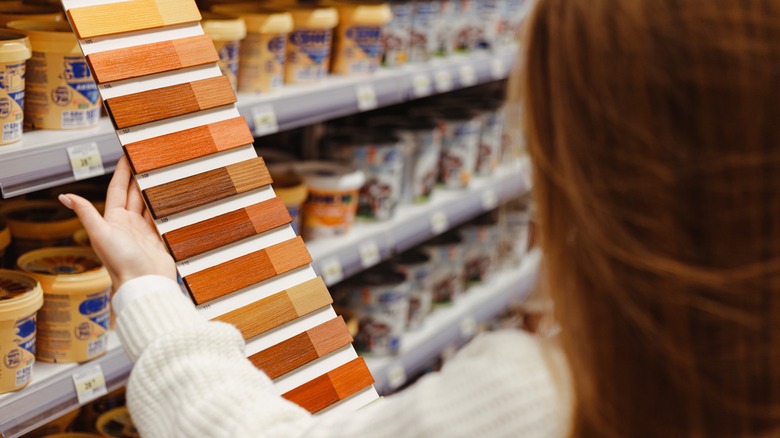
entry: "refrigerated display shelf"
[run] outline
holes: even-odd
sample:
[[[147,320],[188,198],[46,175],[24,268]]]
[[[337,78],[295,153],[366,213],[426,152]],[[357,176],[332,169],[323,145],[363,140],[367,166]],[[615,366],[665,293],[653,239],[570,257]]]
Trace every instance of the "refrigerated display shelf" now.
[[[541,256],[538,248],[524,255],[519,268],[514,267],[497,273],[487,282],[473,286],[450,307],[437,309],[425,319],[423,326],[415,331],[408,332],[401,336],[399,353],[395,356],[383,357],[364,356],[375,380],[375,387],[381,395],[397,389],[418,374],[450,346],[459,346],[475,335],[479,324],[497,316],[512,300],[521,300],[529,294],[535,285]]]
[[[318,84],[289,86],[275,93],[264,95],[239,94],[237,106],[257,137],[321,121],[505,78],[511,70],[517,49],[513,46],[490,52],[477,52],[467,55],[459,55],[395,69],[383,69],[370,76],[331,77]],[[21,142],[0,147],[0,192],[4,199],[75,181],[74,168],[67,150],[93,147],[98,151],[103,165],[103,170],[84,172],[91,176],[111,172],[122,153],[119,143],[109,120],[104,117],[96,127],[82,130],[62,131],[44,130],[25,133]]]

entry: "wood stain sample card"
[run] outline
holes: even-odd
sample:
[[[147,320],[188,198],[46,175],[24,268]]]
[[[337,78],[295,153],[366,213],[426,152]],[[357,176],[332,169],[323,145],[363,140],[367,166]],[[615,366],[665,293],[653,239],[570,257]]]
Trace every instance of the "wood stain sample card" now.
[[[247,340],[246,352],[250,361],[270,376],[283,396],[316,414],[360,408],[378,398],[370,372],[351,345],[352,339],[343,320],[335,314],[327,287],[311,268],[311,258],[302,240],[292,231],[290,214],[270,186],[272,181],[264,162],[254,150],[252,133],[235,106],[236,96],[217,66],[217,54],[211,41],[200,26],[201,16],[193,0],[63,0],[63,5],[96,81],[104,102],[158,230],[174,258],[188,293],[204,317],[234,324]]]

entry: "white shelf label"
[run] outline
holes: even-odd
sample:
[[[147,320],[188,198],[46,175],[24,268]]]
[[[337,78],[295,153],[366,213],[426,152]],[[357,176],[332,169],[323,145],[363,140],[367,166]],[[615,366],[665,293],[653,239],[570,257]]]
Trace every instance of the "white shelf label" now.
[[[375,90],[372,84],[363,84],[356,86],[357,106],[360,111],[366,111],[374,109],[378,107],[378,102]]]
[[[321,274],[325,283],[328,285],[331,285],[339,282],[344,278],[342,266],[338,258],[339,257],[334,257],[324,260],[321,266]]]
[[[437,91],[441,92],[445,92],[449,91],[453,89],[453,79],[451,73],[447,70],[441,70],[435,73],[434,78]]]
[[[396,389],[402,386],[407,380],[406,372],[402,365],[394,365],[388,372],[387,376],[390,389]]]
[[[449,229],[448,216],[443,212],[440,211],[433,214],[430,219],[431,223],[431,228],[434,234],[440,234]]]
[[[432,94],[432,86],[430,78],[427,74],[417,74],[412,79],[412,91],[414,97],[423,97]]]
[[[476,320],[472,317],[466,317],[461,321],[460,328],[462,337],[467,339],[473,337],[477,332],[477,325]]]
[[[258,137],[275,133],[279,131],[277,118],[275,112],[272,107],[267,105],[257,107],[252,110],[252,114],[254,129],[254,135]]]
[[[499,58],[493,58],[491,62],[491,74],[494,79],[502,79],[506,77],[507,73],[505,64],[503,60]]]
[[[477,77],[475,69],[473,65],[469,64],[465,64],[460,67],[459,71],[460,75],[460,82],[463,87],[469,87],[475,85],[477,82]]]
[[[100,364],[96,364],[80,369],[72,375],[79,403],[84,404],[107,394],[107,389],[104,375]]]
[[[483,209],[487,211],[492,210],[497,207],[498,201],[497,196],[494,190],[489,189],[482,192],[482,201]]]
[[[370,240],[363,243],[359,246],[360,257],[361,261],[361,265],[365,268],[367,268],[377,264],[381,261],[381,256],[378,244],[375,240]]]
[[[80,180],[105,174],[101,155],[96,142],[86,144],[67,147],[67,152],[75,180]]]

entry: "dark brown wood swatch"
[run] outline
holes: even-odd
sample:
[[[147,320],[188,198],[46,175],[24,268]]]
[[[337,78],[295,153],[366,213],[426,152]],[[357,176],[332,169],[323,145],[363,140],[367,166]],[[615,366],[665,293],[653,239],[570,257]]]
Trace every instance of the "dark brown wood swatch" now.
[[[198,174],[147,189],[142,192],[147,201],[151,214],[156,219],[174,214],[268,185],[273,181],[262,159],[258,157],[252,159]]]
[[[266,201],[205,220],[164,234],[163,238],[175,260],[179,261],[270,230],[290,223],[292,220],[286,207],[280,198],[276,197]]]
[[[236,98],[228,79],[224,76],[210,78],[112,98],[106,100],[106,106],[117,128],[121,129],[191,113],[234,103]]]
[[[271,379],[275,379],[308,363],[324,356],[350,344],[353,340],[343,318],[340,316],[248,357],[250,361],[258,368],[266,373]]]
[[[134,172],[138,174],[151,171],[159,168],[242,146],[252,144],[254,140],[244,117],[237,117],[231,119],[180,131],[132,143],[125,144],[124,148]]]
[[[243,307],[239,308],[215,318],[217,320],[235,325],[241,332],[246,340],[292,321],[300,317],[332,304],[332,300],[326,285],[320,276],[262,299]]]
[[[343,400],[365,388],[373,384],[374,380],[362,357],[359,357],[284,394],[283,397],[306,409],[311,413],[316,413],[339,401]]]
[[[312,261],[311,257],[301,237],[297,237],[272,246],[186,276],[183,280],[198,305],[278,275],[306,265]]]
[[[95,53],[85,56],[92,69],[95,80],[98,84],[128,79],[190,67],[218,62],[219,59],[213,42],[209,35],[196,36]]]

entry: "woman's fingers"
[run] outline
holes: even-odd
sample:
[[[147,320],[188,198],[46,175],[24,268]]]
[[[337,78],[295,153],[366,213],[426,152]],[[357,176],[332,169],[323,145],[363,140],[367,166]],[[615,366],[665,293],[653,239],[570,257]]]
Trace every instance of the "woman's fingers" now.
[[[106,222],[93,205],[93,204],[78,195],[70,194],[61,194],[58,198],[64,206],[74,211],[80,220],[92,241],[96,237],[101,229],[106,226]]]
[[[132,180],[128,185],[126,208],[128,211],[136,213],[142,215],[144,211],[145,205],[141,194],[137,184],[134,180]]]
[[[112,178],[107,189],[106,206],[105,208],[107,213],[114,208],[120,208],[124,209],[127,205],[128,191],[132,174],[129,164],[123,155],[118,162]]]

